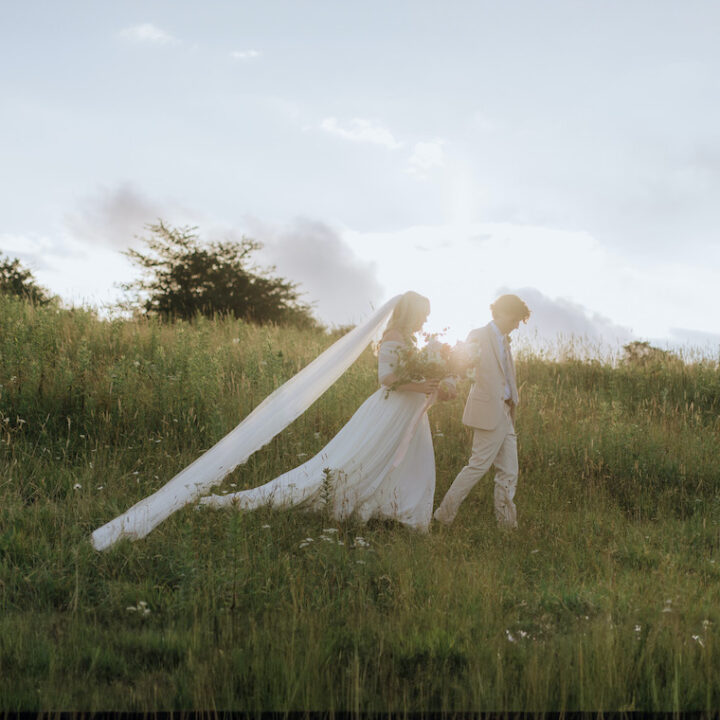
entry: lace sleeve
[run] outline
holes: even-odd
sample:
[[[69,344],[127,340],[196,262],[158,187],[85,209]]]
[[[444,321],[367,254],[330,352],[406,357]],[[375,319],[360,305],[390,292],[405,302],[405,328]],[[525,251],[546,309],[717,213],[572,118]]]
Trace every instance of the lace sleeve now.
[[[384,379],[396,371],[398,364],[398,350],[403,344],[397,341],[385,341],[380,346],[378,352],[378,379],[380,384],[384,384]]]

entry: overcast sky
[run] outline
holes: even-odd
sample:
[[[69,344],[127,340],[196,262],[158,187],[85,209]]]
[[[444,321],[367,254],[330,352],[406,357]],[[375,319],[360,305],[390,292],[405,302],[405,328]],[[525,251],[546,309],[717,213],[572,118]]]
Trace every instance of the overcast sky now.
[[[136,272],[119,251],[139,244],[144,225],[160,217],[172,224],[194,224],[209,239],[249,236],[266,243],[258,259],[300,284],[323,321],[340,325],[362,319],[374,305],[407,288],[426,293],[432,301],[431,330],[449,326],[450,340],[489,320],[488,305],[499,292],[514,291],[524,297],[534,312],[525,334],[573,333],[612,343],[635,338],[713,347],[720,345],[720,3],[713,0],[374,1],[264,0],[242,2],[26,0],[0,3],[0,253],[23,259],[45,286],[69,302],[106,303],[118,297],[116,285]]]

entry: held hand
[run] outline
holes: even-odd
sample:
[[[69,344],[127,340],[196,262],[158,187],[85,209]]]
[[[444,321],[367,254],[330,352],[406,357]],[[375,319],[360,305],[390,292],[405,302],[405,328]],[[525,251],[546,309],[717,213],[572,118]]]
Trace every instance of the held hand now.
[[[429,379],[431,380],[426,380],[420,383],[416,383],[417,389],[418,392],[422,392],[428,395],[433,394],[437,390],[440,383],[439,379]]]

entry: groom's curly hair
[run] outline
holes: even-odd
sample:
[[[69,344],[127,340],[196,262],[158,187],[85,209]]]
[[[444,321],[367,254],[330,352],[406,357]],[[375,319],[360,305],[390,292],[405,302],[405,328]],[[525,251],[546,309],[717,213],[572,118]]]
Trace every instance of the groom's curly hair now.
[[[499,313],[510,315],[522,322],[526,322],[530,316],[530,310],[524,301],[516,295],[512,294],[504,294],[496,299],[496,300],[490,307],[493,317],[496,318]]]

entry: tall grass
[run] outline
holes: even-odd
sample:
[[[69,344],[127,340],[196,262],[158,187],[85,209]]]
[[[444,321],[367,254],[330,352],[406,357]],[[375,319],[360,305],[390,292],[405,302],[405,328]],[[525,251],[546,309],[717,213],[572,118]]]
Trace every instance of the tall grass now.
[[[100,321],[88,311],[58,311],[0,298],[0,708],[8,710],[226,708],[253,710],[695,710],[719,707],[720,609],[720,375],[714,362],[632,368],[600,361],[550,360],[525,353],[517,361],[522,394],[518,423],[521,474],[517,495],[521,528],[510,534],[497,530],[492,513],[492,481],[488,478],[473,491],[452,528],[421,535],[391,523],[342,524],[303,511],[239,513],[184,509],[143,539],[97,554],[87,542],[91,531],[157,488],[230,429],[280,383],[293,375],[333,341],[322,332],[253,326],[227,318],[170,326],[148,321]],[[310,410],[226,480],[224,490],[255,486],[285,471],[323,447],[376,386],[375,358],[369,350]],[[471,437],[461,423],[461,398],[431,409],[438,474],[438,501],[467,458]]]

